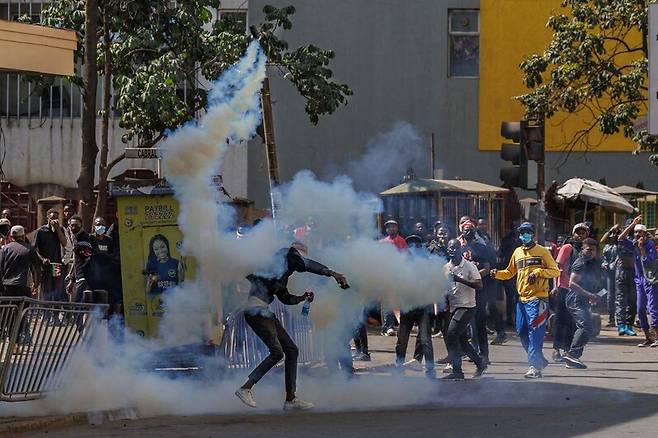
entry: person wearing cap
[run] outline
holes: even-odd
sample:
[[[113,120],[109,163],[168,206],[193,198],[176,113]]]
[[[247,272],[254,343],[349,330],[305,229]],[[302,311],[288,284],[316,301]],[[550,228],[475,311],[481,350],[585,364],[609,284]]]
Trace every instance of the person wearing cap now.
[[[529,368],[524,377],[534,379],[542,377],[542,369],[546,367],[548,363],[544,357],[542,351],[548,312],[549,280],[558,277],[560,273],[558,266],[548,250],[534,241],[535,230],[533,224],[526,222],[520,225],[518,229],[522,245],[515,250],[506,269],[501,270],[491,269],[491,276],[498,280],[508,280],[516,276],[519,299],[516,309],[516,331],[528,356]]]
[[[561,246],[557,256],[556,261],[560,269],[560,275],[557,280],[557,287],[551,292],[555,300],[553,310],[554,315],[553,320],[553,347],[554,351],[552,357],[553,361],[557,363],[564,363],[562,355],[570,349],[576,328],[575,323],[567,307],[566,298],[569,291],[570,283],[571,268],[573,264],[578,258],[582,249],[582,243],[589,235],[589,227],[584,223],[577,223],[572,230],[572,236],[567,243]]]
[[[637,294],[637,312],[641,327],[645,335],[645,341],[638,345],[638,347],[658,347],[656,336],[658,329],[658,275],[656,266],[658,262],[655,243],[649,237],[646,226],[641,224],[642,216],[637,216],[624,230],[619,237],[619,243],[628,249],[632,249],[635,257],[635,282]],[[631,241],[628,237],[632,231],[635,238]]]
[[[386,243],[394,245],[398,250],[405,252],[409,250],[405,239],[400,236],[398,222],[393,219],[386,221],[384,225],[386,233],[386,237],[378,241],[381,243]],[[389,309],[382,308],[382,324],[381,331],[383,336],[395,336],[395,332],[394,328],[395,322],[395,313]]]
[[[428,377],[434,377],[435,373],[433,348],[431,334],[431,315],[433,312],[433,305],[429,303],[426,305],[414,308],[400,313],[400,322],[395,350],[396,352],[396,364],[399,369],[406,367],[414,369],[419,371],[422,370],[422,360],[424,357],[425,363],[425,372]],[[412,235],[405,238],[410,251],[411,257],[428,257],[429,254],[423,249],[423,239],[417,235]],[[414,354],[414,358],[408,362],[405,361],[409,338],[412,328],[416,323],[418,326],[418,334]],[[416,355],[420,349],[421,356]]]
[[[25,231],[23,227],[19,225],[14,225],[9,232],[12,241],[3,246],[0,252],[0,275],[4,296],[24,296],[29,297],[33,294],[28,285],[28,276],[31,271],[34,282],[34,288],[38,288],[38,266],[40,261],[33,246],[25,239]]]
[[[0,218],[0,248],[12,241],[11,234],[10,236],[11,223],[8,218]]]

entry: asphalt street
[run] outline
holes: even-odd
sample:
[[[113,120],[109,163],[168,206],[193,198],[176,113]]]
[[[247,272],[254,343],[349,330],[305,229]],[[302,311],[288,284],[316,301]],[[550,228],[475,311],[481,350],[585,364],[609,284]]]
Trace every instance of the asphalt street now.
[[[525,368],[524,355],[517,338],[513,337],[504,345],[491,347],[492,363],[484,379],[449,382],[426,379],[421,372],[408,370],[400,377],[391,368],[395,338],[371,334],[370,339],[373,362],[356,362],[359,377],[337,388],[326,387],[319,395],[308,382],[323,373],[323,368],[300,373],[300,392],[315,393],[316,411],[301,413],[283,413],[274,402],[255,411],[245,408],[229,414],[212,414],[193,416],[162,416],[129,420],[121,420],[57,430],[42,431],[27,436],[68,437],[238,437],[359,437],[369,436],[460,437],[500,436],[513,437],[617,437],[621,436],[658,437],[658,349],[641,349],[636,347],[639,338],[618,337],[614,331],[606,330],[598,340],[589,346],[583,358],[590,367],[586,370],[566,369],[563,365],[550,364],[542,380],[530,381],[523,378]],[[446,353],[442,339],[434,338],[437,358]],[[279,371],[267,377],[276,384],[282,377]],[[474,365],[466,363],[465,372],[472,372]],[[550,357],[548,346],[544,353]]]

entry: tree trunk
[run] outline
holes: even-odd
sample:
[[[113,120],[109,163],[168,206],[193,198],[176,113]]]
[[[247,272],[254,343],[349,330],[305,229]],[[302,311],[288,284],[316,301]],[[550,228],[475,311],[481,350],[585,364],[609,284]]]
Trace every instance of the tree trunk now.
[[[103,39],[104,55],[103,98],[103,106],[101,131],[101,144],[99,170],[99,177],[98,192],[94,217],[105,216],[107,194],[107,181],[110,170],[107,165],[109,150],[108,137],[109,139],[109,119],[111,95],[112,62],[111,57],[111,41],[107,10],[103,10]]]
[[[87,0],[85,6],[85,30],[83,68],[84,66],[83,78],[84,82],[83,97],[82,132],[82,152],[80,173],[77,181],[80,200],[80,207],[79,212],[82,216],[84,229],[90,229],[93,218],[94,186],[96,159],[98,152],[96,141],[96,95],[98,75],[96,67],[97,45],[97,0]]]

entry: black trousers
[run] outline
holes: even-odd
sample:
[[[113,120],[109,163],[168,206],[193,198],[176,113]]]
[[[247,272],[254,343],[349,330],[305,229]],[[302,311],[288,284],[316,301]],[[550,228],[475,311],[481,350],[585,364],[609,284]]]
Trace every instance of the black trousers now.
[[[446,338],[448,327],[451,319],[451,315],[449,311],[445,310],[446,311],[439,311],[435,316],[433,313],[429,316],[434,316],[434,318],[430,318],[432,322],[431,321],[431,325],[434,329],[435,333],[441,332],[443,335],[444,344]],[[423,349],[421,339],[420,337],[417,337],[415,345],[414,355],[414,359],[421,362],[423,358]],[[447,350],[447,343],[446,345],[446,352]]]
[[[518,294],[516,288],[516,279],[512,279],[503,282],[503,286],[505,291],[506,305],[506,321],[508,325],[515,326],[516,303],[518,299]]]
[[[623,324],[632,326],[635,318],[636,310],[636,287],[634,279],[635,272],[634,269],[629,269],[617,268],[615,278],[615,313],[617,324]]]
[[[487,304],[488,315],[490,316],[494,323],[494,327],[497,334],[504,334],[505,329],[503,320],[502,315],[498,310],[497,305],[497,301],[499,289],[499,283],[496,281],[491,281],[487,280],[487,284],[485,284],[485,287],[482,292],[484,292]]]
[[[368,344],[367,329],[367,324],[368,312],[364,309],[363,315],[363,319],[355,331],[353,339],[357,352],[367,354],[369,354]]]
[[[285,386],[287,394],[294,394],[296,390],[298,348],[275,316],[267,311],[261,313],[251,314],[245,313],[244,317],[247,323],[261,340],[262,340],[269,350],[269,354],[252,372],[249,377],[254,383],[258,382],[261,378],[285,356]]]
[[[430,307],[423,307],[400,313],[400,325],[398,330],[398,334],[396,346],[396,360],[399,365],[403,363],[405,359],[410,333],[414,324],[418,324],[419,329],[417,341],[420,340],[422,350],[426,365],[426,370],[432,370],[434,367],[434,360],[433,347],[431,339],[430,311]]]
[[[476,301],[475,316],[473,324],[474,332],[473,340],[475,350],[479,352],[480,356],[488,357],[489,353],[487,327],[487,313],[488,295],[487,288],[476,291]]]
[[[615,271],[605,270],[606,278],[606,288],[608,292],[606,297],[607,303],[607,308],[610,322],[615,322],[616,308],[616,295],[615,291],[616,287],[616,275]]]
[[[476,365],[480,369],[483,365],[482,358],[478,355],[468,340],[467,333],[467,327],[474,317],[476,312],[476,308],[456,308],[453,313],[449,324],[447,333],[445,338],[448,351],[449,360],[452,365],[454,373],[462,373],[462,352],[468,356]]]
[[[28,286],[12,285],[2,285],[1,296],[12,297],[31,297],[31,290]],[[31,338],[29,324],[25,318],[21,324],[19,335],[17,341],[18,345],[29,344]],[[4,338],[4,333],[8,336],[10,335],[9,331],[11,327],[7,326],[8,327],[0,327],[0,338]]]
[[[591,307],[587,299],[579,295],[573,291],[569,291],[566,297],[566,306],[575,323],[576,328],[571,345],[568,351],[570,356],[578,358],[582,356],[584,348],[591,336],[593,329]]]
[[[568,351],[572,343],[575,328],[575,324],[573,319],[567,308],[566,299],[569,289],[559,288],[556,295],[554,305],[554,314],[552,327],[553,335],[553,348]]]

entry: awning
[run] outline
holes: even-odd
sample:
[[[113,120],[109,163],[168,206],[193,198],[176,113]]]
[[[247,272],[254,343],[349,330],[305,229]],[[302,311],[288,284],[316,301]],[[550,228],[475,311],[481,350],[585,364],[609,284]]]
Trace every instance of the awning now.
[[[590,180],[578,178],[573,178],[568,180],[557,189],[556,196],[572,201],[581,201],[587,204],[594,204],[613,211],[625,213],[632,213],[635,209],[626,199],[609,187],[599,183]]]
[[[624,185],[617,187],[613,188],[613,190],[623,196],[635,196],[639,197],[658,194],[658,192],[651,191],[630,186]]]
[[[402,183],[379,194],[384,196],[389,195],[410,194],[408,193],[456,192],[480,194],[503,194],[508,192],[508,189],[494,186],[474,181],[466,180],[446,180],[424,179],[415,179]]]

